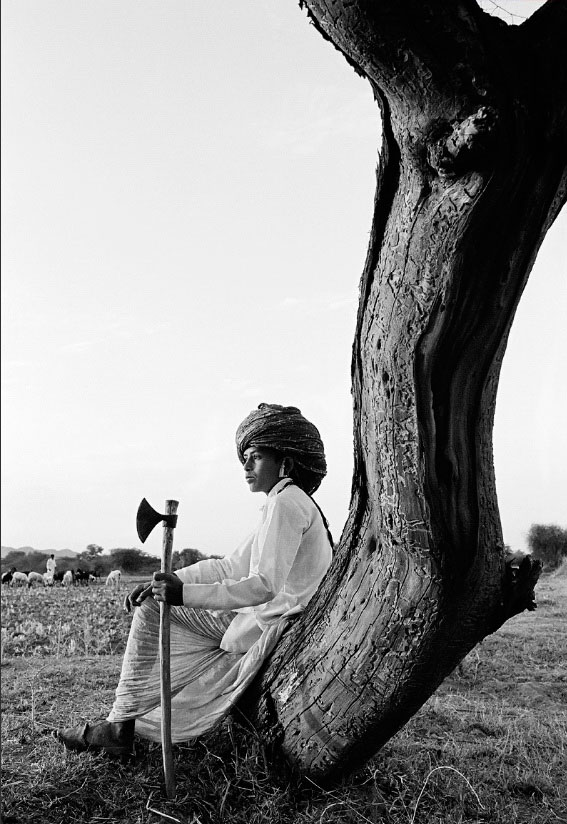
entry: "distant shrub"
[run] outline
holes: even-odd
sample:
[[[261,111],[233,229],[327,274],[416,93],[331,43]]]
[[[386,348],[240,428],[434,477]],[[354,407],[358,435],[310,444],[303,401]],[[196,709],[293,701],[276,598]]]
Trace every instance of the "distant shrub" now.
[[[117,548],[109,551],[110,559],[110,569],[121,569],[123,572],[131,574],[151,574],[155,571],[159,571],[160,567],[160,558],[156,556],[151,555],[136,548]]]
[[[172,561],[173,570],[177,570],[192,565],[202,560],[213,558],[217,559],[223,557],[218,555],[208,555],[195,548],[185,548],[181,550],[173,552]]]
[[[528,535],[528,544],[534,558],[542,561],[547,568],[554,569],[558,567],[567,556],[567,530],[555,525],[547,525],[533,524],[530,529]]]
[[[27,557],[27,552],[20,550],[11,550],[2,560],[2,571],[9,569],[13,566],[21,570],[22,566],[25,562]]]

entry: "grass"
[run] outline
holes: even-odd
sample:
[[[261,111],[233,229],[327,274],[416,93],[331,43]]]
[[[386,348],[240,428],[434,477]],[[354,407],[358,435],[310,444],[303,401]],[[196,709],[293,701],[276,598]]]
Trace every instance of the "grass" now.
[[[567,613],[567,574],[545,575],[538,587],[538,612],[515,617],[476,648],[411,721],[365,767],[329,791],[268,765],[260,742],[232,718],[208,735],[175,748],[177,799],[173,802],[164,798],[160,746],[146,742],[139,743],[135,760],[125,765],[99,755],[67,753],[50,735],[55,728],[105,716],[113,696],[130,619],[121,612],[121,601],[126,589],[114,594],[101,587],[69,591],[2,591],[2,607],[7,619],[3,629],[2,702],[3,824],[78,824],[180,822],[188,824],[358,824],[369,821],[387,824],[549,824],[567,821],[567,635],[564,630]],[[93,620],[102,614],[106,621]]]

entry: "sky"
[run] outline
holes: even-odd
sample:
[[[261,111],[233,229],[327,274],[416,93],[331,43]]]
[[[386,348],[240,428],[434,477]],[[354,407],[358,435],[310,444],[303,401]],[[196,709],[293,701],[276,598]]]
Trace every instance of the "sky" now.
[[[135,513],[143,496],[160,512],[169,497],[180,501],[174,548],[195,547],[211,555],[228,553],[255,525],[263,500],[249,492],[233,445],[238,423],[261,402],[295,405],[320,428],[330,471],[316,496],[338,538],[347,514],[352,474],[352,417],[350,361],[360,280],[371,223],[380,123],[369,87],[313,28],[295,0],[166,0],[57,0],[3,0],[2,21],[2,546],[84,550],[90,542],[108,548],[141,546],[135,531]],[[566,330],[567,280],[565,276],[567,221],[563,212],[544,241],[512,327],[497,399],[494,452],[504,542],[523,550],[531,523],[567,523]],[[525,0],[498,3],[509,23],[517,22],[541,4]],[[159,555],[161,538],[156,529],[143,549]]]

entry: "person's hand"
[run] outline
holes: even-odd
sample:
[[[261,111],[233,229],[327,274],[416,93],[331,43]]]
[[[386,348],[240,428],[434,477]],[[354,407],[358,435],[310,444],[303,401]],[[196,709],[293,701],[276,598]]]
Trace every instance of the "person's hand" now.
[[[155,600],[164,602],[172,605],[179,606],[183,606],[183,583],[179,577],[173,573],[166,573],[158,572],[153,574],[152,587],[152,594]]]
[[[124,611],[128,613],[131,612],[134,607],[140,606],[143,601],[146,598],[152,595],[152,582],[147,582],[142,584],[138,584],[130,593],[125,596],[123,607]]]

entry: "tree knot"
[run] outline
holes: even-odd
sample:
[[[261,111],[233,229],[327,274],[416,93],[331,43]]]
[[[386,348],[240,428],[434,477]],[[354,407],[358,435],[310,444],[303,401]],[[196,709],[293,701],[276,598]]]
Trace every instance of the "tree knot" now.
[[[508,619],[526,610],[531,611],[536,610],[535,587],[542,569],[542,564],[538,559],[533,559],[531,555],[517,552],[506,552],[501,605],[489,632],[494,632]]]
[[[459,122],[437,126],[430,138],[427,153],[428,163],[437,173],[441,177],[454,177],[485,164],[488,160],[496,131],[497,115],[495,110],[487,106],[482,106],[476,112]]]

